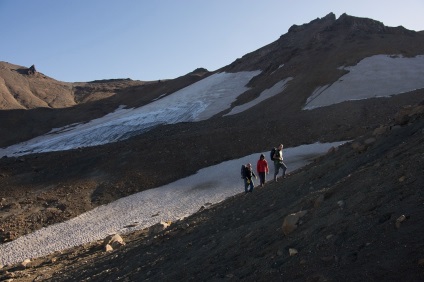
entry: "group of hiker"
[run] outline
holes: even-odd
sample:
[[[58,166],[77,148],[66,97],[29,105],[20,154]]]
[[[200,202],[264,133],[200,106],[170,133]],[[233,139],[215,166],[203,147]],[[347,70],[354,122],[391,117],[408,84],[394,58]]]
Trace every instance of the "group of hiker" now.
[[[276,182],[278,181],[277,177],[279,173],[280,167],[282,170],[282,177],[286,179],[286,173],[287,167],[283,161],[283,144],[280,144],[279,146],[272,149],[270,153],[270,157],[274,164],[274,181]],[[245,193],[253,192],[254,187],[254,183],[253,178],[257,179],[257,175],[254,172],[251,163],[247,163],[246,165],[242,165],[241,172],[241,176],[244,181]],[[266,180],[266,174],[269,174],[269,170],[268,163],[266,159],[264,154],[261,154],[259,160],[257,161],[256,172],[258,173],[260,181],[260,187],[264,187]]]

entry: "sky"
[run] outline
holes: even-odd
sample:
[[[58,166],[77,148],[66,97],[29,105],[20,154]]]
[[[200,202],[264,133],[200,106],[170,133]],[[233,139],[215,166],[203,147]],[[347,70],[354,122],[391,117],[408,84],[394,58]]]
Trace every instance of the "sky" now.
[[[225,66],[246,54],[254,51],[276,40],[287,31],[293,24],[300,25],[325,16],[332,12],[338,17],[345,12],[350,16],[371,18],[382,22],[387,26],[403,26],[408,29],[418,31],[424,30],[424,21],[421,16],[424,9],[424,0],[406,0],[402,2],[391,0],[357,0],[353,1],[327,0],[299,0],[295,1],[283,0],[215,0],[211,1],[195,0],[89,0],[40,0],[36,1],[14,0],[0,0],[0,60],[13,64],[28,67],[34,64],[39,72],[58,80],[68,82],[82,82],[103,79],[127,78],[145,81],[175,78],[186,74],[200,67],[213,71]]]

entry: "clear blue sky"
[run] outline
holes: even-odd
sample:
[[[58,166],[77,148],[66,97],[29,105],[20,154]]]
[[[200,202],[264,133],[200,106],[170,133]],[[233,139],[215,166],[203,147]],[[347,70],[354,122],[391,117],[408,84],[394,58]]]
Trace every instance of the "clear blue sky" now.
[[[37,70],[55,79],[68,82],[86,81],[115,78],[130,78],[136,80],[152,80],[174,78],[189,73],[200,66],[212,71],[229,64],[238,58],[276,40],[294,24],[300,25],[333,12],[338,17],[343,13],[358,17],[365,17],[377,20],[388,26],[400,26],[417,31],[424,30],[424,0],[418,0],[365,0],[346,1],[336,0],[208,0],[67,0],[40,0],[36,1],[12,0],[0,0],[0,60],[27,67],[35,64]]]

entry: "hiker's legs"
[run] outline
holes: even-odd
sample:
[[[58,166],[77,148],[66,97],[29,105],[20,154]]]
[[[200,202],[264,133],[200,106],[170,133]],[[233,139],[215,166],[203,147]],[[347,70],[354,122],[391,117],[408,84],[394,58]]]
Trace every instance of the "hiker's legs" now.
[[[286,174],[287,166],[283,163],[285,162],[281,162],[282,171],[283,175],[284,178],[285,176],[285,172]]]
[[[265,179],[266,181],[265,176],[265,172],[259,172],[260,184],[260,185],[264,185],[265,183]]]
[[[248,189],[247,189],[249,185],[247,182],[247,180],[248,179],[244,178],[244,182],[245,192],[246,194],[248,191]]]
[[[253,178],[250,182],[250,188],[249,192],[253,192],[254,186]]]
[[[277,176],[279,172],[280,167],[280,163],[276,162],[274,162],[274,181],[278,180],[277,179]]]

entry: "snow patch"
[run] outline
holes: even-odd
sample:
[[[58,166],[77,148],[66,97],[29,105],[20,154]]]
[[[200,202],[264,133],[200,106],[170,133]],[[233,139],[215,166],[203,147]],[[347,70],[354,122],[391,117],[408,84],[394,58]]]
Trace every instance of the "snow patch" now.
[[[237,114],[241,112],[245,111],[265,100],[270,98],[282,92],[286,87],[287,82],[288,82],[294,78],[290,77],[276,83],[275,85],[270,88],[265,90],[255,99],[245,104],[238,106],[234,107],[230,112],[224,115],[224,116]]]
[[[151,226],[161,221],[174,221],[192,214],[208,203],[218,203],[233,195],[244,192],[243,182],[240,178],[240,166],[249,162],[253,164],[256,171],[256,163],[262,153],[269,159],[269,151],[256,153],[241,158],[228,161],[202,169],[195,174],[163,186],[145,191],[122,198],[107,205],[100,206],[94,209],[68,221],[46,227],[7,243],[0,245],[0,264],[6,265],[20,262],[28,258],[34,258],[47,255],[54,252],[102,239],[111,234],[117,233],[121,234]],[[284,149],[284,159],[289,172],[304,166],[314,158],[327,152],[332,147],[336,147],[346,142],[344,141],[330,143],[317,143]],[[270,173],[267,178],[272,179],[274,171],[273,163],[269,161]]]
[[[340,67],[350,72],[348,73],[332,84],[318,87],[307,100],[304,110],[308,110],[316,108],[330,105],[350,100],[358,100],[379,97],[386,97],[412,91],[417,89],[424,88],[424,56],[420,55],[412,58],[407,58],[400,56],[377,55],[361,60],[357,65],[350,67]]]

